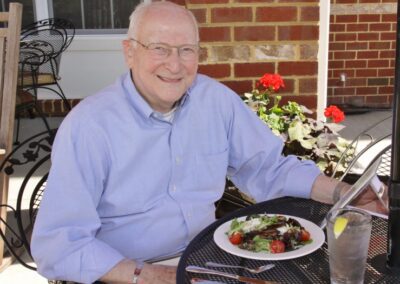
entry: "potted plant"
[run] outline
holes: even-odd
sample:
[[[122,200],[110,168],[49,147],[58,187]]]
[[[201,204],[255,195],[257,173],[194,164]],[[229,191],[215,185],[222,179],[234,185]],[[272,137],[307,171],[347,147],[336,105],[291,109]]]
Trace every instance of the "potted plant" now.
[[[284,82],[279,74],[271,74],[267,73],[260,78],[255,89],[248,93],[244,93],[244,101],[256,112],[260,119],[266,123],[273,133],[282,138],[285,144],[283,151],[283,155],[295,155],[302,160],[313,160],[317,165],[326,175],[331,176],[335,172],[335,177],[343,173],[349,161],[354,156],[354,149],[351,149],[350,143],[339,135],[337,132],[345,127],[339,123],[345,119],[344,113],[337,107],[333,105],[326,108],[324,112],[327,122],[315,120],[311,116],[313,112],[304,106],[290,101],[285,104],[281,104],[281,96],[275,94],[281,89],[285,87]]]

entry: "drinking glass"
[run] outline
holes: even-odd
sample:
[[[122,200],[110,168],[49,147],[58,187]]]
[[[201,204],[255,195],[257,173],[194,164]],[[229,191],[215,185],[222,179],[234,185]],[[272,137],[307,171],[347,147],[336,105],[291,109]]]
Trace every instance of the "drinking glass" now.
[[[364,276],[365,270],[372,224],[370,215],[366,212],[358,209],[342,208],[328,213],[327,218],[327,227],[328,247],[329,257],[330,277],[331,283],[361,284],[364,283]]]

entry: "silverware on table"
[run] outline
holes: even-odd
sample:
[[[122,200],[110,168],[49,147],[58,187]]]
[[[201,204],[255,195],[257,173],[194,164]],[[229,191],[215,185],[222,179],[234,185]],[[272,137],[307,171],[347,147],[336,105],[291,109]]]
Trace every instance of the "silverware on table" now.
[[[224,282],[210,280],[198,278],[192,278],[190,283],[193,284],[224,284]]]
[[[225,277],[237,280],[243,282],[247,283],[262,284],[273,284],[277,282],[265,281],[267,280],[265,280],[247,277],[242,276],[228,273],[214,270],[205,268],[204,267],[194,266],[186,266],[186,271],[195,273],[215,275]]]
[[[250,268],[242,266],[232,265],[223,264],[212,262],[206,262],[205,265],[208,266],[212,267],[231,268],[239,268],[244,269],[252,273],[257,274],[263,272],[272,268],[276,266],[273,264],[269,264],[261,266],[254,268]]]

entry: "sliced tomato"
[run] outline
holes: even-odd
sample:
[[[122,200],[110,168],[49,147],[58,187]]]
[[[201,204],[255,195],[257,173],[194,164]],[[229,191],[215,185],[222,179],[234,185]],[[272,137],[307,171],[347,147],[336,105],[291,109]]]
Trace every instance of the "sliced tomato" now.
[[[305,242],[310,240],[310,234],[307,230],[303,229],[300,232],[299,236],[299,240],[302,242]]]
[[[271,253],[280,253],[285,252],[285,245],[283,241],[277,240],[273,240],[270,244],[270,249]]]
[[[232,244],[237,245],[241,244],[243,240],[243,234],[239,232],[237,232],[233,233],[233,234],[229,236],[229,240]]]

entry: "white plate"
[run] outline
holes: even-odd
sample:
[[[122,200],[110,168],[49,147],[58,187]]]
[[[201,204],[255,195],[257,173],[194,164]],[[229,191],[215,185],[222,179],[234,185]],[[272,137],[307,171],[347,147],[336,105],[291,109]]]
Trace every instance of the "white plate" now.
[[[288,215],[278,214],[266,214],[269,215],[279,215],[284,216],[288,218],[292,218],[298,221],[310,234],[312,239],[312,243],[306,245],[296,250],[281,253],[255,252],[245,250],[238,247],[230,243],[226,234],[229,230],[232,220],[225,223],[218,227],[214,233],[214,240],[217,245],[222,249],[227,252],[241,257],[252,259],[263,260],[282,260],[291,259],[303,256],[311,253],[321,247],[325,240],[325,235],[321,228],[315,224],[307,220],[297,217]],[[238,218],[239,221],[245,220],[246,216]]]

